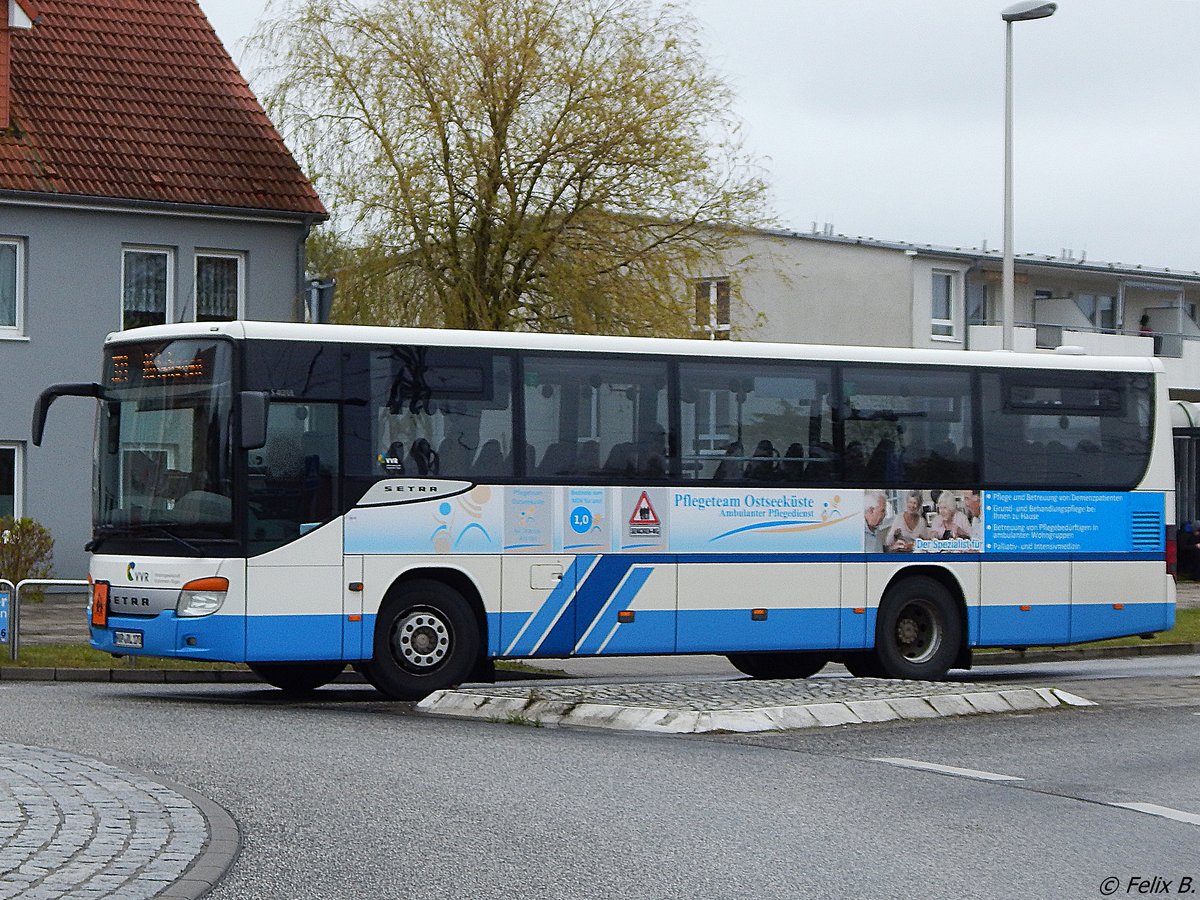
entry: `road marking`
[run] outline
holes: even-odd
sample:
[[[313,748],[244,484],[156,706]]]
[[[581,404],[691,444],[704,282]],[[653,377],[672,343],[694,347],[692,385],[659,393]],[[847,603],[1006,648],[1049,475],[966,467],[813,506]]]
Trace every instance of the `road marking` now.
[[[1195,814],[1153,804],[1145,803],[1110,803],[1111,806],[1127,809],[1144,813],[1189,824],[1200,826],[1200,815]]]
[[[873,758],[874,761],[905,768],[929,771],[937,773],[994,782],[1010,782],[1020,781],[1024,779],[1014,776],[945,765],[902,758]]]

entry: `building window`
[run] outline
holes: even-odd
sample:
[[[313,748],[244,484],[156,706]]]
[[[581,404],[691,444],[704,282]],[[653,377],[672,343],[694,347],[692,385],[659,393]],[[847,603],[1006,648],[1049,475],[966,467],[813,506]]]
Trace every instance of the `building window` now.
[[[21,517],[21,491],[20,446],[12,444],[0,444],[0,517]]]
[[[704,456],[722,455],[733,439],[732,427],[733,415],[731,411],[730,392],[723,390],[698,389],[695,410],[695,446],[697,454]]]
[[[957,273],[944,271],[933,271],[932,276],[931,321],[931,335],[936,338],[955,338],[955,308]]]
[[[731,285],[729,278],[700,279],[694,282],[695,300],[695,331],[706,333],[711,340],[729,340],[731,331],[730,308]]]
[[[1080,293],[1075,295],[1075,304],[1094,327],[1107,330],[1115,330],[1116,325],[1115,316],[1116,303],[1114,296],[1085,293]]]
[[[122,301],[122,329],[168,323],[170,319],[173,291],[173,252],[166,249],[140,248],[125,248],[123,252]]]
[[[972,325],[988,325],[988,289],[986,285],[980,282],[968,282],[966,289],[967,315],[967,324]]]
[[[22,242],[15,239],[0,238],[0,332],[9,331],[20,333],[22,327],[22,300],[24,285]]]
[[[196,257],[195,279],[196,321],[231,321],[242,317],[242,259],[240,255],[225,253],[198,253]]]

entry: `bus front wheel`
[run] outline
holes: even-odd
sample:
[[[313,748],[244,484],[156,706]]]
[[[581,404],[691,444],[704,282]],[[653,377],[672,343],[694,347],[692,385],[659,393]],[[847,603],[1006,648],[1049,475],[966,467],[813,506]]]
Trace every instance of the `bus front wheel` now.
[[[331,682],[339,675],[346,665],[341,662],[315,662],[313,663],[248,663],[252,672],[265,682],[286,692],[295,694],[310,692]]]
[[[732,665],[744,674],[756,679],[801,679],[809,677],[820,671],[828,661],[829,657],[820,653],[802,652],[790,653],[739,653],[727,654],[727,658]]]
[[[939,581],[924,576],[906,578],[891,588],[884,597],[878,613],[875,656],[884,674],[893,678],[916,680],[937,680],[943,678],[957,658],[963,638],[963,622],[960,608],[948,590]]]
[[[372,659],[365,664],[368,680],[385,695],[397,700],[420,700],[434,691],[450,687],[468,679],[477,662],[481,647],[481,637],[476,618],[464,597],[453,588],[439,581],[422,579],[395,586],[381,606],[376,622]]]

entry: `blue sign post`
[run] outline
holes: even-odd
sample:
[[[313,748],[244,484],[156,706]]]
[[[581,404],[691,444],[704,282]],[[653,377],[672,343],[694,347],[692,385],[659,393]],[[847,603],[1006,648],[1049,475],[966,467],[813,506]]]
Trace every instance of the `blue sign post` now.
[[[9,630],[10,626],[9,621],[10,595],[9,591],[0,591],[0,643],[10,643]]]

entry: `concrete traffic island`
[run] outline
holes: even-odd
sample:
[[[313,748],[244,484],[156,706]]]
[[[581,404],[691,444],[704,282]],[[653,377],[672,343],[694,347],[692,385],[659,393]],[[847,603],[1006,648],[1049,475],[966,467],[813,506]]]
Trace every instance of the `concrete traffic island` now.
[[[800,681],[730,681],[695,683],[607,684],[516,687],[470,687],[436,692],[418,704],[417,709],[428,714],[540,726],[581,726],[675,734],[722,732],[757,732],[1020,711],[1059,709],[1096,705],[1089,700],[1055,688],[997,689],[976,684],[900,681],[866,678],[817,678]]]
[[[240,851],[240,834],[231,816],[213,802],[184,787],[78,755],[50,749],[0,742],[0,898],[140,898],[197,898],[206,895],[224,875]]]

